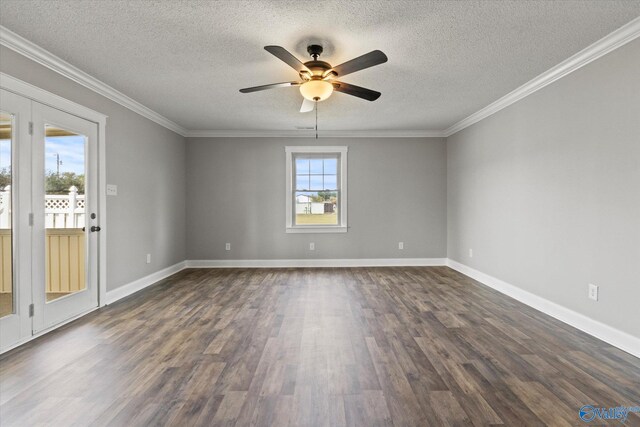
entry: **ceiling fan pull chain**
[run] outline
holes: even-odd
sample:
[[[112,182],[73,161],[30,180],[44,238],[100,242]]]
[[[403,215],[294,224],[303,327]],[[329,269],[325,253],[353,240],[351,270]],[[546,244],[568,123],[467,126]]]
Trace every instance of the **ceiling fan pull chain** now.
[[[315,138],[318,139],[318,102],[319,101],[315,100],[315,134],[316,132]]]

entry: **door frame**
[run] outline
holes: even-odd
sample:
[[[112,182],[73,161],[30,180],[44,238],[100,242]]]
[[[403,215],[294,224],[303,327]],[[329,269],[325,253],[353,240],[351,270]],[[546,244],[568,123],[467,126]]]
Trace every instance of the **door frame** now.
[[[106,172],[106,123],[108,116],[16,78],[0,71],[0,88],[32,100],[97,124],[98,168],[98,211],[101,227],[106,230],[107,221]],[[101,232],[98,237],[98,307],[106,306],[107,262],[107,232]],[[67,321],[44,330],[2,351],[3,352],[22,344],[40,335],[58,327],[78,317],[77,316]]]

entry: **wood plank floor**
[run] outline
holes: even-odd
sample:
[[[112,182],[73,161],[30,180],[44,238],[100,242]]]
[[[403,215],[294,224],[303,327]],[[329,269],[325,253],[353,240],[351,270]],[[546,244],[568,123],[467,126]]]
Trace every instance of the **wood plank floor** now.
[[[640,405],[640,360],[494,291],[446,267],[404,268],[288,269],[187,269],[132,297],[96,312],[0,357],[0,421],[1,425],[230,426],[370,426],[507,425],[511,426],[584,425],[577,415],[580,407],[589,403],[599,406]],[[625,425],[640,425],[639,415],[631,415]]]

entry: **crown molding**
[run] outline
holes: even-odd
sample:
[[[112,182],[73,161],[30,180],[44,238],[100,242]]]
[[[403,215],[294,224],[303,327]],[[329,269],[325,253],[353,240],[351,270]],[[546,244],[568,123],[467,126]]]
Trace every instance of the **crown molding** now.
[[[99,94],[170,130],[184,136],[188,133],[186,129],[129,97],[103,82],[72,65],[32,42],[13,32],[0,24],[0,44],[54,71]]]
[[[414,130],[326,130],[325,131],[319,130],[318,136],[322,138],[356,138],[360,137],[375,138],[389,138],[393,137],[402,138],[411,138],[444,137],[444,131]],[[315,130],[193,130],[187,132],[186,136],[193,138],[216,137],[244,137],[248,138],[255,137],[284,137],[315,138]]]
[[[589,46],[562,62],[548,70],[494,102],[451,126],[443,131],[444,136],[448,137],[466,128],[522,99],[595,60],[633,40],[640,36],[640,17],[638,17]]]
[[[579,52],[490,104],[442,131],[422,130],[370,130],[320,131],[318,135],[324,138],[393,137],[403,138],[448,137],[486,118],[610,52],[639,37],[640,33],[640,17],[638,17]],[[79,69],[5,27],[0,25],[0,44],[54,71],[182,136],[195,138],[200,137],[315,137],[315,132],[311,130],[188,130]]]

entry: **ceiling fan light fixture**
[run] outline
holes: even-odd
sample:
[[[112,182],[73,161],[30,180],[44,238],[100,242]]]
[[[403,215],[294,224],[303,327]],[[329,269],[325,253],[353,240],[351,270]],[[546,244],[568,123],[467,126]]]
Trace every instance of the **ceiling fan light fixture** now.
[[[341,93],[370,101],[376,101],[382,93],[340,81],[334,79],[362,70],[387,62],[388,58],[382,51],[375,50],[334,67],[329,63],[318,59],[324,50],[321,45],[311,45],[307,47],[307,51],[313,59],[303,63],[283,47],[270,45],[263,48],[298,72],[301,81],[290,81],[251,87],[240,89],[240,93],[248,93],[277,88],[298,86],[301,94],[304,98],[300,111],[302,113],[310,112],[317,109],[317,102],[326,100],[330,97],[334,90]]]
[[[300,85],[300,91],[303,97],[311,101],[324,101],[332,94],[333,90],[333,85],[327,81],[315,79],[306,82]]]

